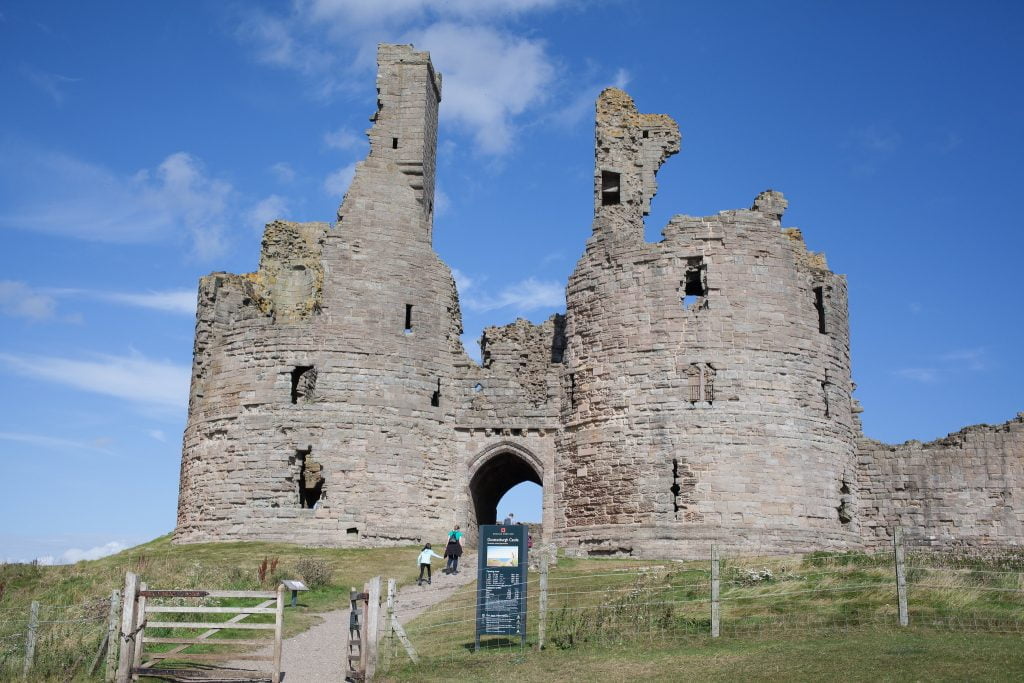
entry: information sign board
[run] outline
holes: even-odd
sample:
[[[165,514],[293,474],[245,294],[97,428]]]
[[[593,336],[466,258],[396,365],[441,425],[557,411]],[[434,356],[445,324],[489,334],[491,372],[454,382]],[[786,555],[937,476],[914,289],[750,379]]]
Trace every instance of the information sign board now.
[[[526,630],[528,549],[527,545],[528,527],[524,525],[481,525],[479,533],[476,647],[479,648],[481,635],[519,635],[525,644]]]

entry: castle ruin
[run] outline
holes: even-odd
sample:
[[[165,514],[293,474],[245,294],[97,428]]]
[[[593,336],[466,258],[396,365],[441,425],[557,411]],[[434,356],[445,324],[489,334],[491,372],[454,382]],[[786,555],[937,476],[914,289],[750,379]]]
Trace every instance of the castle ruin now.
[[[359,164],[334,223],[271,222],[266,228],[258,271],[242,275],[215,272],[200,281],[191,391],[181,470],[176,542],[259,539],[344,547],[396,545],[443,537],[452,524],[494,523],[498,501],[512,487],[527,480],[542,485],[544,537],[579,555],[704,556],[711,541],[730,551],[789,552],[877,548],[898,524],[934,546],[1021,545],[1024,535],[1024,417],[999,426],[974,426],[930,444],[886,445],[863,437],[851,377],[846,279],[830,271],[823,255],[809,251],[799,230],[781,226],[787,203],[780,192],[764,191],[746,208],[708,217],[674,216],[657,244],[644,241],[643,229],[661,164],[681,149],[679,128],[669,116],[640,114],[626,92],[608,88],[597,99],[593,233],[567,285],[566,312],[537,325],[524,320],[484,330],[479,366],[462,349],[459,301],[451,271],[432,250],[436,139],[442,83],[427,54],[403,45],[381,45],[369,156]]]

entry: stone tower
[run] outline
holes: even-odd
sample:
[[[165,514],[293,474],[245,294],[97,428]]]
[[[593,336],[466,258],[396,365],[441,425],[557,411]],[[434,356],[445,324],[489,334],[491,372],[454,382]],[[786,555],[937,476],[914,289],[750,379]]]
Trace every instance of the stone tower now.
[[[829,272],[823,256],[808,252],[797,229],[780,229],[786,201],[777,191],[761,192],[750,210],[728,211],[706,218],[675,216],[664,229],[662,242],[645,243],[642,223],[656,189],[655,173],[665,159],[680,150],[678,126],[667,116],[641,115],[625,92],[609,88],[597,102],[594,230],[567,290],[567,400],[563,402],[557,466],[563,477],[560,492],[565,511],[559,538],[591,554],[649,552],[667,556],[705,552],[709,540],[744,549],[837,548],[859,545],[854,509],[855,462],[845,278]]]

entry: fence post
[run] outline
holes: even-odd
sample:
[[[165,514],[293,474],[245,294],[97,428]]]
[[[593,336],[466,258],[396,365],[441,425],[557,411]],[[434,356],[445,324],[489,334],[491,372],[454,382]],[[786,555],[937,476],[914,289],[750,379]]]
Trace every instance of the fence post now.
[[[385,628],[388,640],[388,657],[392,659],[397,652],[395,645],[395,632],[393,626],[395,619],[396,578],[389,578],[387,584],[386,614],[385,617]]]
[[[716,545],[712,545],[711,552],[711,635],[714,639],[720,636],[720,569],[719,552]]]
[[[38,601],[32,601],[30,608],[30,612],[25,645],[25,653],[22,676],[26,680],[33,663],[37,634],[39,608],[40,606]]]
[[[128,683],[131,677],[131,667],[133,660],[134,627],[135,607],[137,595],[137,575],[132,572],[126,572],[124,592],[122,598],[121,626],[119,636],[119,660],[115,679],[117,683]]]
[[[895,564],[899,618],[899,624],[903,627],[908,626],[909,622],[907,594],[905,572],[905,549],[903,543],[903,532],[901,527],[895,527],[893,536]]]
[[[546,554],[542,554],[540,560],[539,594],[538,625],[538,650],[543,650],[545,644],[548,603],[548,559]]]
[[[111,683],[114,679],[117,660],[118,645],[117,628],[117,623],[119,614],[121,591],[115,590],[111,593],[107,629],[107,641],[106,662],[104,678],[105,683]]]
[[[285,585],[282,583],[278,585],[276,600],[275,629],[274,633],[273,662],[274,669],[272,679],[272,683],[280,683],[281,678],[282,656],[283,623],[284,597]]]
[[[381,585],[381,576],[376,576],[367,583],[367,591],[368,596],[366,610],[364,630],[367,654],[365,675],[367,681],[373,680],[377,662],[377,646],[379,627],[379,616]]]
[[[144,627],[146,620],[146,610],[147,598],[141,595],[137,600],[136,604],[135,631],[133,645],[132,670],[138,669],[142,663],[142,657],[145,644]],[[148,590],[148,586],[146,582],[139,582],[139,589],[140,593]],[[140,676],[136,673],[132,673],[131,680],[138,681]]]

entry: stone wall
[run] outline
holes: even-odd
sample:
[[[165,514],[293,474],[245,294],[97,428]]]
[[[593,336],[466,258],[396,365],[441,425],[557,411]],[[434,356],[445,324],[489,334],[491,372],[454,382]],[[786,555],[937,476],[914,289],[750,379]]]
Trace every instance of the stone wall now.
[[[900,445],[890,445],[864,438],[858,440],[858,479],[866,542],[875,548],[888,545],[894,526],[902,526],[909,543],[946,549],[962,547],[1019,546],[1024,542],[1024,417],[1024,413],[999,426],[975,425],[928,443],[909,441]]]
[[[681,145],[679,129],[669,116],[640,114],[627,94],[610,88],[597,99],[593,233],[568,283],[566,313],[536,324],[523,320],[484,330],[480,366],[464,353],[458,293],[451,272],[431,248],[440,79],[426,54],[404,45],[381,45],[378,52],[377,106],[368,135],[370,146],[332,223],[271,222],[265,230],[258,269],[248,274],[213,273],[200,281],[188,423],[184,435],[176,542],[255,539],[354,547],[443,541],[446,530],[458,522],[474,543],[473,527],[506,514],[495,507],[510,487],[527,480],[543,485],[543,538],[578,554],[704,557],[713,542],[732,552],[778,552],[875,547],[900,523],[916,538],[942,545],[1020,544],[1022,537],[1022,421],[970,428],[932,444],[885,445],[862,438],[851,380],[846,280],[830,271],[823,255],[807,250],[801,231],[781,224],[788,203],[780,192],[766,190],[747,208],[706,217],[674,216],[657,244],[644,241],[644,221],[657,188],[656,171]]]

